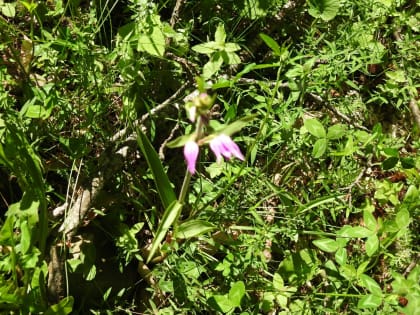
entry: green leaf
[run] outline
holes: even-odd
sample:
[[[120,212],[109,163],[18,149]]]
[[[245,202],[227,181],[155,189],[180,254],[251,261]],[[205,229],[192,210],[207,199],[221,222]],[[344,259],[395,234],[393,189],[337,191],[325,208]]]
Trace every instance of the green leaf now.
[[[382,167],[384,170],[388,170],[391,169],[396,166],[399,160],[398,157],[390,157],[386,159],[382,162]]]
[[[410,223],[410,215],[407,209],[401,209],[396,215],[395,221],[397,225],[400,229],[403,229],[407,227]]]
[[[153,258],[160,244],[165,237],[167,232],[171,226],[179,216],[181,212],[182,208],[182,204],[175,200],[166,209],[158,228],[154,239],[153,240],[149,254],[146,263],[147,263]]]
[[[372,231],[376,231],[378,226],[377,222],[371,211],[368,210],[370,209],[365,209],[363,212],[363,217],[364,223],[367,228]]]
[[[215,229],[214,225],[206,221],[200,220],[191,220],[184,222],[178,226],[175,235],[176,238],[187,239],[198,236],[205,233],[209,232]]]
[[[325,152],[327,148],[327,146],[328,140],[325,138],[320,138],[322,139],[317,139],[313,146],[312,155],[314,158],[318,158],[322,156]]]
[[[315,240],[314,239],[313,244],[325,252],[332,253],[336,251],[339,247],[336,241],[331,239],[326,238],[324,239]]]
[[[176,200],[176,196],[170,182],[159,158],[158,155],[146,136],[138,127],[137,129],[137,141],[140,148],[147,162],[150,169],[151,169],[156,186],[162,203],[166,210],[172,202]],[[180,156],[180,161],[182,158]]]
[[[219,51],[218,53],[213,54],[210,59],[203,67],[203,77],[206,81],[208,79],[220,69],[223,63],[223,59]]]
[[[12,2],[14,3],[1,3],[1,13],[5,16],[9,18],[14,18],[16,14],[16,2]]]
[[[378,283],[372,278],[369,276],[365,274],[363,274],[359,276],[362,286],[364,287],[371,293],[376,295],[377,296],[381,296],[382,294],[382,290]]]
[[[191,48],[192,50],[201,54],[205,54],[209,55],[219,50],[215,42],[213,41],[211,41],[206,43],[196,45]]]
[[[46,110],[43,106],[37,105],[30,105],[26,110],[24,114],[26,117],[31,118],[45,119],[49,117],[51,113],[51,110]]]
[[[230,65],[240,64],[241,62],[240,58],[237,54],[233,52],[228,52],[225,51],[221,52],[221,53],[224,63]]]
[[[402,157],[404,158],[400,158],[401,166],[405,169],[411,169],[415,167],[415,160],[413,158],[407,157]]]
[[[29,250],[31,245],[31,230],[29,226],[28,227],[28,223],[25,219],[24,221],[22,221],[20,225],[21,235],[21,246],[22,254],[24,254],[28,253]]]
[[[366,254],[370,257],[374,255],[377,251],[379,248],[379,240],[377,236],[378,235],[373,235],[369,237],[368,237],[366,242],[365,245]]]
[[[58,304],[57,304],[50,306],[50,308],[43,314],[48,315],[67,315],[71,313],[73,309],[74,298],[71,296],[63,298]]]
[[[275,55],[279,56],[281,55],[281,51],[280,47],[276,41],[271,37],[265,34],[261,33],[259,35],[260,37],[269,48],[273,51]]]
[[[276,272],[273,276],[273,286],[275,290],[279,291],[284,290],[284,281],[280,274]]]
[[[210,306],[211,306],[216,310],[223,313],[227,313],[234,309],[235,307],[230,300],[226,295],[213,295],[213,296],[209,298],[208,302]]]
[[[376,308],[380,306],[382,302],[382,297],[371,294],[370,294],[361,298],[358,303],[357,307],[360,308]]]
[[[394,157],[398,157],[399,156],[399,152],[398,149],[392,148],[386,148],[383,150],[386,155]]]
[[[191,138],[191,134],[187,135],[184,135],[177,138],[167,143],[166,146],[169,148],[176,148],[184,146],[186,142],[190,140]]]
[[[324,127],[321,122],[320,122],[316,119],[307,119],[304,121],[304,125],[305,127],[308,131],[310,133],[314,136],[318,138],[325,138],[326,136],[326,132]]]
[[[226,135],[230,136],[239,131],[246,126],[258,116],[259,115],[248,115],[246,116],[241,118],[237,120],[230,124],[226,125],[216,130],[217,133],[222,133]]]
[[[341,138],[346,134],[347,130],[347,126],[343,124],[337,124],[328,128],[327,137],[327,138],[332,140]]]
[[[342,237],[359,238],[363,238],[368,237],[376,233],[364,227],[358,226],[350,226],[346,225],[341,228],[337,234]]]
[[[224,26],[224,24],[220,23],[217,28],[215,34],[215,42],[218,44],[224,44],[226,39],[226,34]]]
[[[347,249],[345,248],[339,248],[335,254],[335,258],[338,264],[342,266],[346,264],[347,260]]]
[[[309,8],[308,13],[312,16],[316,18],[320,18],[325,21],[329,21],[333,19],[334,19],[338,12],[340,7],[340,1],[334,0],[308,0],[309,6]]]
[[[144,33],[139,35],[138,41],[138,45],[137,49],[140,51],[144,51],[152,55],[163,57],[165,50],[165,37],[160,27],[156,25],[152,29],[151,33]]]
[[[243,282],[241,281],[237,281],[231,285],[231,288],[228,295],[230,301],[235,307],[239,307],[241,305],[241,301],[242,299],[245,294],[245,286]]]
[[[223,50],[228,53],[237,51],[241,49],[241,48],[238,44],[234,43],[226,43]]]

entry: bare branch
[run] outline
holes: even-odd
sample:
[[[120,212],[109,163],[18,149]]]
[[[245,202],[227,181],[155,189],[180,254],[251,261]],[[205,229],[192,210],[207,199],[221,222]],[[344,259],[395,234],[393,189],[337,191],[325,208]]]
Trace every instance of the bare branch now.
[[[413,116],[413,118],[418,127],[420,128],[420,110],[417,102],[413,97],[409,103],[409,107]]]

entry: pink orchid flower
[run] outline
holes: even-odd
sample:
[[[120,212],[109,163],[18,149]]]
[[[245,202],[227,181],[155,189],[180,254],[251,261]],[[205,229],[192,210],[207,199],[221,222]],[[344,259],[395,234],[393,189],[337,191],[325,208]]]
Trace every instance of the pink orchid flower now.
[[[196,170],[196,162],[198,157],[199,151],[199,147],[197,143],[194,141],[190,140],[185,143],[184,148],[184,156],[187,163],[187,167],[188,171],[192,174],[194,174]]]
[[[245,159],[238,146],[230,137],[224,134],[220,134],[211,140],[209,144],[211,149],[215,155],[218,163],[220,163],[223,157],[229,159],[233,156],[243,161]]]

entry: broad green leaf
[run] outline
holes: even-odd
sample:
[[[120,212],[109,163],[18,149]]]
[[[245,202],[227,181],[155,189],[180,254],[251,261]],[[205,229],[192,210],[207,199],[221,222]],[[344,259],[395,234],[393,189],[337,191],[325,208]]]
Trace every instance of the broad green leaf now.
[[[308,131],[310,133],[314,136],[318,138],[325,138],[326,136],[326,132],[324,127],[321,122],[314,118],[310,119],[306,119],[304,122],[304,125],[305,127]]]
[[[336,251],[339,247],[336,241],[332,239],[326,238],[324,239],[315,240],[314,239],[313,244],[325,252],[332,253]]]
[[[226,39],[226,34],[224,26],[222,23],[220,23],[217,28],[215,34],[215,42],[218,44],[224,44]]]
[[[196,45],[192,47],[192,50],[201,54],[205,54],[209,55],[217,51],[218,51],[217,44],[213,41],[212,41],[205,43]]]
[[[205,233],[209,232],[215,229],[214,225],[206,221],[200,220],[190,220],[185,222],[184,222],[178,226],[175,236],[176,238],[187,239],[198,236]]]
[[[235,307],[228,297],[227,295],[213,295],[213,296],[209,298],[208,302],[214,309],[223,313],[227,313],[233,310]]]
[[[260,33],[259,35],[261,38],[269,48],[273,51],[275,55],[279,56],[281,55],[281,51],[280,47],[274,39],[266,34]]]
[[[369,237],[368,237],[366,242],[365,245],[366,254],[370,257],[374,255],[377,251],[379,248],[379,240],[377,236],[378,235],[373,235]]]
[[[338,264],[341,265],[341,266],[346,264],[347,262],[347,249],[345,248],[339,248],[335,254],[335,258]]]
[[[359,238],[363,238],[368,237],[374,234],[375,232],[368,229],[364,227],[358,226],[350,226],[346,225],[341,228],[337,234],[341,236],[342,237]]]
[[[334,0],[308,0],[309,6],[309,8],[308,13],[312,16],[316,18],[320,18],[325,21],[329,21],[333,19],[334,19],[338,12],[340,7],[340,1]]]
[[[154,256],[160,244],[165,237],[167,232],[171,226],[179,216],[181,212],[182,208],[182,204],[175,200],[167,207],[160,223],[157,230],[151,246],[150,252],[147,259],[146,263],[148,263]]]
[[[229,65],[233,65],[241,63],[240,57],[235,53],[233,52],[228,52],[224,51],[222,52],[221,53],[222,57],[224,62]]]
[[[220,53],[218,52],[214,54],[213,54],[208,62],[204,65],[203,70],[203,77],[204,79],[208,79],[214,74],[218,71],[219,71],[223,63],[223,59]]]
[[[27,109],[24,115],[29,118],[34,118],[45,119],[49,117],[51,113],[51,110],[46,110],[43,106],[37,105],[30,105]]]
[[[337,124],[328,128],[327,137],[327,138],[332,140],[341,138],[346,134],[347,130],[347,126],[343,124]]]
[[[0,4],[1,8],[1,13],[5,16],[9,18],[14,18],[16,14],[16,2],[12,2],[14,3],[2,3]]]
[[[414,159],[410,157],[403,157],[399,159],[401,160],[400,161],[401,165],[404,169],[410,169],[415,168],[416,163]]]
[[[392,148],[386,148],[383,150],[386,155],[394,157],[398,157],[399,156],[399,152],[398,149]]]
[[[382,302],[382,298],[381,296],[377,296],[373,294],[370,294],[365,296],[360,299],[357,305],[357,307],[362,309],[365,308],[376,308],[380,306]]]
[[[154,26],[151,33],[144,33],[139,36],[138,41],[138,45],[137,49],[140,51],[144,51],[152,55],[163,57],[165,50],[165,37],[162,31],[159,26]]]
[[[395,71],[388,71],[386,72],[386,76],[392,81],[396,82],[397,83],[404,83],[407,81],[405,73],[403,70],[397,70]]]
[[[390,157],[386,159],[382,162],[382,167],[384,170],[388,170],[394,168],[397,164],[399,160],[398,157]]]
[[[325,152],[327,148],[328,140],[325,138],[320,138],[322,139],[317,139],[313,146],[312,155],[314,158],[318,158],[322,156]]]
[[[58,304],[57,304],[50,306],[50,308],[43,314],[48,315],[66,315],[71,314],[71,313],[73,309],[74,298],[71,296],[63,298]]]
[[[172,202],[176,200],[176,196],[174,191],[169,180],[160,160],[155,150],[144,133],[138,128],[137,131],[137,141],[140,148],[152,172],[153,176],[161,201],[166,210]],[[182,160],[182,156],[180,156],[180,160]]]
[[[237,281],[231,285],[231,288],[228,295],[230,301],[235,307],[239,307],[241,305],[241,301],[242,299],[245,294],[245,286],[243,282],[241,281]]]
[[[241,48],[238,44],[234,43],[226,43],[224,46],[224,51],[229,53],[230,52],[234,52],[240,50]]]
[[[359,276],[362,286],[364,287],[371,293],[376,295],[377,296],[381,296],[382,294],[382,290],[378,283],[372,278],[369,276],[365,274],[363,274]]]
[[[395,221],[399,228],[402,229],[406,228],[410,223],[410,216],[409,212],[405,209],[401,209],[396,215]]]
[[[191,139],[191,134],[187,135],[184,135],[177,138],[169,142],[168,142],[166,146],[169,148],[176,148],[184,146],[187,141]]]
[[[22,254],[26,254],[29,250],[31,245],[31,230],[29,226],[27,221],[23,220],[20,225],[21,235],[21,246]]]
[[[284,290],[284,281],[280,274],[276,272],[273,276],[273,287],[278,291]]]
[[[256,115],[250,115],[243,117],[226,126],[221,127],[221,128],[215,131],[218,133],[222,133],[227,135],[230,136],[239,131],[246,126],[258,116]]]
[[[366,270],[370,263],[370,261],[371,260],[367,259],[358,266],[357,270],[356,274],[357,272],[357,276],[359,279],[361,275],[365,273]]]
[[[339,270],[341,275],[345,278],[350,281],[352,281],[357,278],[357,273],[356,268],[352,265],[345,264],[345,265],[340,266]]]
[[[378,226],[377,222],[371,211],[368,210],[370,209],[365,209],[363,212],[363,217],[364,223],[367,228],[372,231],[376,231]]]

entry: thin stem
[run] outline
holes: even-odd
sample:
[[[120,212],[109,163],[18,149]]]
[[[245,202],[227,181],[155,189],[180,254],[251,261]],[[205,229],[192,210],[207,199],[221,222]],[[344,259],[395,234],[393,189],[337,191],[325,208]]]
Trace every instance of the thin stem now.
[[[188,191],[189,185],[191,178],[191,174],[187,169],[186,172],[181,189],[178,199],[178,202],[182,204],[184,203],[185,198]]]

